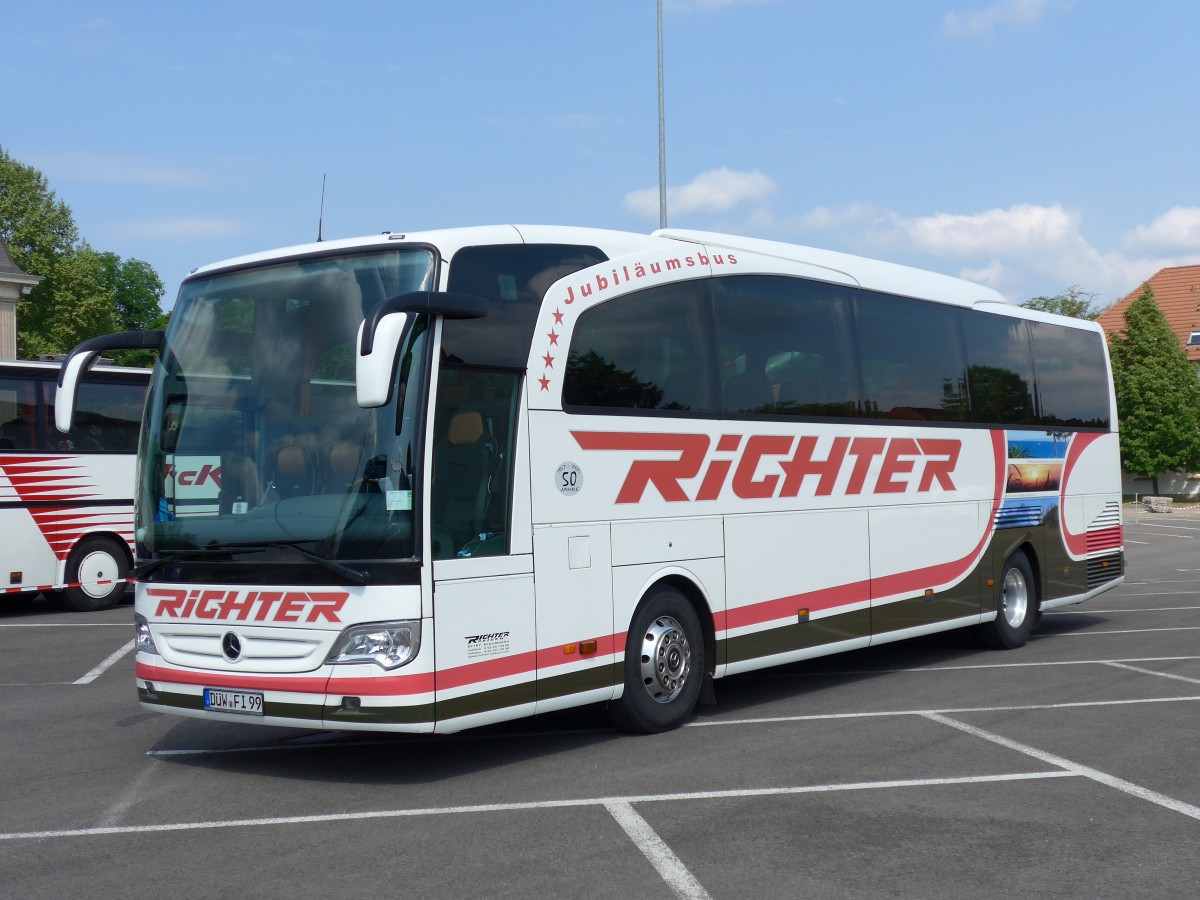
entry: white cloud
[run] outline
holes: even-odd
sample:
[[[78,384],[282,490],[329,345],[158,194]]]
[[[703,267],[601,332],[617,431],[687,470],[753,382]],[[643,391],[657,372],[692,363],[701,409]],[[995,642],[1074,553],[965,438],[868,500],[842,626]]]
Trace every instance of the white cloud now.
[[[667,193],[668,214],[672,217],[703,213],[721,213],[743,203],[763,200],[777,189],[777,184],[760,171],[740,172],[723,167],[698,174],[690,183],[679,187],[668,186]],[[657,188],[647,188],[628,193],[621,203],[626,210],[640,217],[650,219],[657,217],[659,210],[659,192]]]
[[[1083,235],[1082,216],[1057,204],[1044,206],[1025,204],[973,213],[942,213],[910,217],[863,203],[836,209],[818,207],[786,223],[785,228],[801,241],[945,272],[995,288],[1014,304],[1039,295],[1053,295],[1075,284],[1095,293],[1105,304],[1124,295],[1164,266],[1200,263],[1200,208],[1179,208],[1168,211],[1149,224],[1133,228],[1113,249],[1098,248]]]
[[[1006,28],[1027,30],[1035,26],[1049,12],[1064,12],[1074,5],[1075,0],[1000,0],[982,9],[971,11],[951,11],[944,16],[942,35],[951,38],[976,38]]]
[[[40,163],[55,179],[62,178],[94,183],[110,183],[169,187],[194,186],[211,183],[214,179],[199,170],[178,166],[140,162],[134,159],[79,153],[65,153],[41,157]]]
[[[248,232],[248,228],[241,222],[230,219],[183,216],[113,223],[105,229],[108,234],[126,239],[171,243],[205,241],[242,235]]]
[[[1200,207],[1174,207],[1158,217],[1148,225],[1139,226],[1126,235],[1122,246],[1133,252],[1153,253],[1200,252]]]
[[[977,255],[982,252],[1022,253],[1037,252],[1048,246],[1061,246],[1078,240],[1079,215],[1066,212],[1060,205],[1047,207],[1022,204],[1006,210],[995,209],[971,215],[945,213],[907,220],[903,226],[915,246],[937,256],[954,257]]]

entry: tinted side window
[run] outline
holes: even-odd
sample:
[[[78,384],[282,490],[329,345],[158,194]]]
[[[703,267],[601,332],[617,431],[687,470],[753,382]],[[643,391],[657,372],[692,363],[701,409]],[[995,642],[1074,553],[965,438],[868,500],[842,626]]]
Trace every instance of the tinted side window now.
[[[851,343],[846,290],[840,286],[793,278],[766,276],[738,276],[715,281],[714,308],[722,412],[820,416],[854,416],[858,414],[858,389]]]
[[[707,281],[653,288],[603,303],[581,314],[573,336],[564,379],[563,402],[567,406],[688,411],[709,411],[715,408],[712,368],[707,351],[710,326]]]
[[[562,277],[606,260],[606,255],[595,246],[515,244],[469,247],[458,250],[451,262],[448,285],[450,291],[485,297],[489,302],[488,316],[473,320],[449,320],[444,323],[442,341],[443,352],[449,362],[481,366],[522,368],[526,365],[540,304],[547,289]]]
[[[39,420],[39,398],[46,383],[37,379],[17,375],[13,376],[0,376],[0,452],[7,450],[38,450],[45,449],[42,437],[42,424]]]
[[[132,453],[136,451],[146,389],[145,385],[113,382],[85,382],[80,384],[74,427],[66,436],[52,430],[51,442],[59,441],[66,450]],[[52,404],[47,418],[54,416]]]
[[[1039,423],[1049,426],[1060,425],[1109,427],[1108,374],[1105,369],[1100,335],[1094,332],[1041,322],[1029,322],[1037,384]]]
[[[867,416],[906,420],[960,421],[966,419],[966,371],[958,328],[959,310],[946,305],[863,291],[856,291],[856,322]]]
[[[966,311],[962,317],[966,345],[971,403],[971,418],[977,422],[995,424],[1034,424],[1033,372],[1025,321],[973,311]]]

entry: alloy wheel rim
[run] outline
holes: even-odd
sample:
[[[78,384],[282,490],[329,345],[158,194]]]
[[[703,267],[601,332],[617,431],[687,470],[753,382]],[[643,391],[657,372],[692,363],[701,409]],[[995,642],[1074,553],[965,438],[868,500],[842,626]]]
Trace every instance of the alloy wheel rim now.
[[[692,650],[687,636],[679,622],[671,616],[662,615],[656,618],[646,630],[641,649],[640,672],[644,688],[653,700],[659,703],[669,703],[677,697],[686,685],[691,671]]]

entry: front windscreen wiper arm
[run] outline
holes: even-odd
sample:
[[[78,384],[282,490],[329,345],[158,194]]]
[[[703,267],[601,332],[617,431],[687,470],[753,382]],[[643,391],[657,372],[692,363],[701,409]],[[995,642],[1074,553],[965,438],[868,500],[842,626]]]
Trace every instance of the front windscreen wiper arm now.
[[[357,585],[363,585],[369,583],[370,577],[368,572],[352,568],[309,551],[292,542],[280,541],[271,543],[234,545],[218,548],[207,548],[166,553],[135,568],[129,573],[135,580],[140,579],[163,566],[173,562],[216,555],[244,553],[261,553],[279,546],[293,550],[311,561]]]
[[[305,549],[294,542],[272,542],[269,547],[280,546],[287,547],[299,553],[311,561],[347,579],[353,584],[364,585],[370,581],[370,575],[367,571],[352,568]]]
[[[162,553],[154,559],[142,563],[131,570],[128,575],[137,581],[167,564],[178,561],[224,554],[229,553],[226,549],[211,548],[199,549]]]

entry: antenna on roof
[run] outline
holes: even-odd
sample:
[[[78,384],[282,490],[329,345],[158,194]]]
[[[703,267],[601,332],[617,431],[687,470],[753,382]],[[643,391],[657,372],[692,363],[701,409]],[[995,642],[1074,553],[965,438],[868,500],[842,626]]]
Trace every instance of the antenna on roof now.
[[[326,181],[326,174],[323,172],[319,216],[317,242],[322,242],[323,218],[323,210]]]

